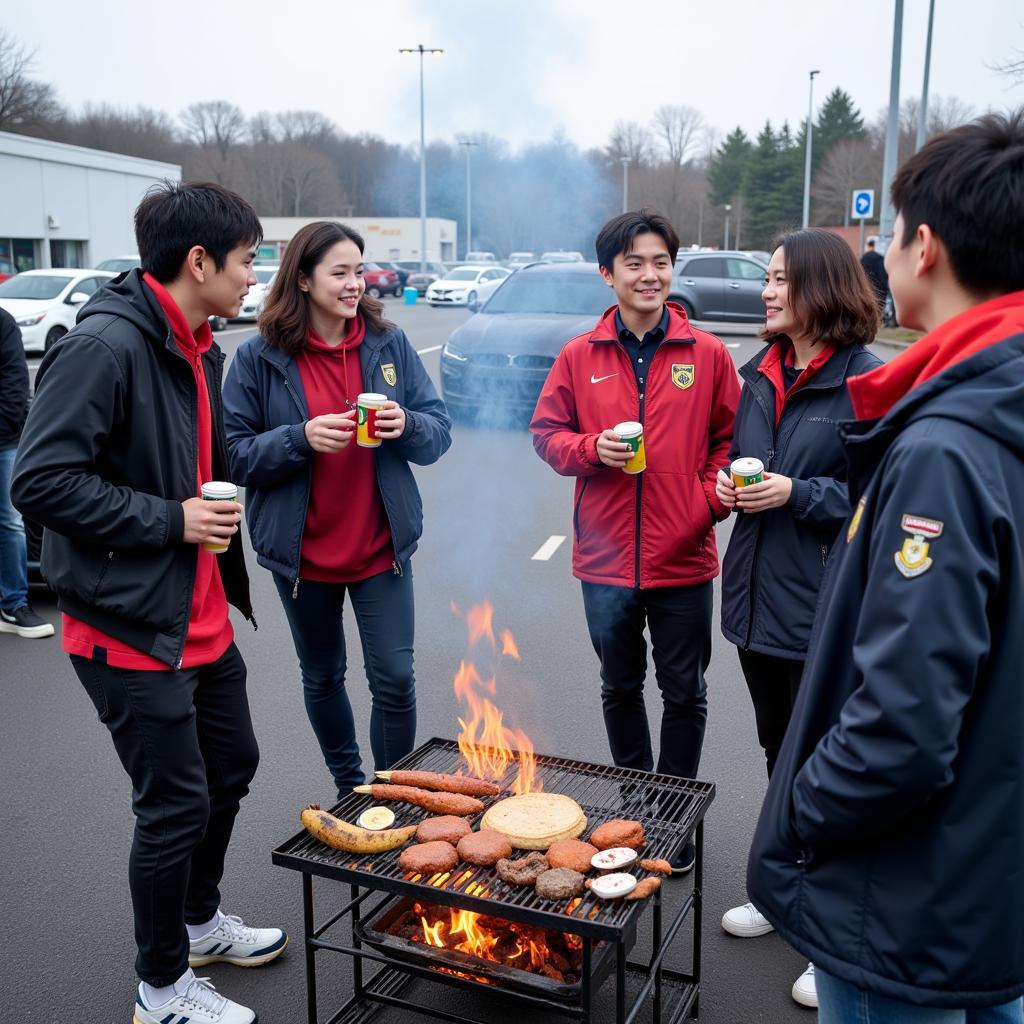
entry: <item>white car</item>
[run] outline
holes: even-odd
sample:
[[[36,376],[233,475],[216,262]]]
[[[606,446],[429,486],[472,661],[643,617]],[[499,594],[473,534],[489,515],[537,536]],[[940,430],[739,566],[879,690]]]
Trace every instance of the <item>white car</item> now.
[[[96,291],[118,275],[111,272],[93,269],[50,268],[24,271],[0,283],[0,306],[13,316],[21,332],[25,352],[42,352],[47,350],[74,326],[79,309]]]
[[[540,261],[550,263],[567,263],[584,262],[584,258],[581,252],[575,251],[558,250],[545,252],[541,255]]]
[[[503,267],[473,266],[461,266],[451,270],[426,289],[426,300],[432,306],[462,306],[483,303],[512,272]]]
[[[141,267],[141,260],[138,254],[133,254],[110,258],[99,263],[95,269],[109,271],[118,274]]]
[[[257,319],[279,268],[279,264],[266,263],[253,265],[253,273],[257,279],[257,283],[250,288],[244,300],[239,313],[234,319],[239,320],[253,321]]]

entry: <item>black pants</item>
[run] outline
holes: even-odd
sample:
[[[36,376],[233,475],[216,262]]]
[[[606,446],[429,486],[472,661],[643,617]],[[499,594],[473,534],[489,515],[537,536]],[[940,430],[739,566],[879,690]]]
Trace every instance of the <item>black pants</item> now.
[[[711,655],[712,582],[692,586],[639,589],[582,582],[584,606],[591,639],[601,664],[603,714],[614,765],[651,771],[654,764],[643,690],[647,672],[647,646],[644,634],[645,622],[650,632],[656,679],[662,695],[663,707],[658,772],[689,778],[697,775],[707,717],[706,671]]]
[[[785,659],[739,648],[738,653],[741,666],[754,708],[758,740],[765,753],[768,775],[770,779],[778,756],[795,701],[804,667],[804,661]]]
[[[73,666],[113,739],[119,757],[132,782],[136,824],[130,859],[129,876],[138,951],[136,969],[140,978],[155,987],[169,985],[187,971],[189,947],[185,923],[200,924],[212,918],[220,905],[219,885],[235,817],[257,767],[259,755],[246,694],[246,667],[234,643],[217,662],[196,668],[173,671],[139,671],[112,667],[98,661],[72,656]]]

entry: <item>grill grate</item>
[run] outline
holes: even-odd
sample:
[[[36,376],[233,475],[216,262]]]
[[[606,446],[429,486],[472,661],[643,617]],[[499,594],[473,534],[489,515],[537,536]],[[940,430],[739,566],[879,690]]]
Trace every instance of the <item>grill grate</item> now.
[[[522,916],[545,927],[600,938],[617,938],[643,902],[605,901],[586,892],[576,902],[543,900],[529,887],[512,886],[499,878],[494,869],[463,864],[449,875],[422,876],[402,871],[398,864],[399,850],[365,857],[328,848],[303,830],[273,851],[273,863],[303,872],[335,878],[366,888],[378,889],[487,914]],[[708,783],[542,755],[537,756],[537,778],[545,791],[570,796],[580,804],[588,818],[587,834],[599,823],[614,818],[629,818],[643,822],[647,841],[642,857],[671,859],[696,828],[714,798],[715,786]],[[393,767],[428,771],[454,773],[465,767],[455,742],[434,737]],[[374,801],[369,795],[352,794],[330,809],[339,817],[353,822]],[[430,815],[421,808],[393,804],[400,825],[413,824]],[[519,767],[513,764],[502,781],[502,800],[514,781]],[[471,821],[477,827],[479,815]]]

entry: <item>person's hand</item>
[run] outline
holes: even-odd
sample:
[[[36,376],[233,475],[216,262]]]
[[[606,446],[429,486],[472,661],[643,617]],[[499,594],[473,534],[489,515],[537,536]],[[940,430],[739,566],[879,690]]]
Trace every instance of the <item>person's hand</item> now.
[[[629,444],[621,442],[618,435],[612,429],[605,429],[598,437],[596,443],[597,454],[601,462],[608,467],[621,470],[634,454],[632,448]]]
[[[200,497],[194,497],[182,502],[184,513],[184,542],[194,544],[212,543],[227,545],[234,534],[238,532],[238,524],[241,518],[242,507],[237,501],[221,500],[207,500]]]
[[[406,427],[406,412],[397,402],[388,401],[376,411],[376,436],[383,440],[393,440],[401,437]]]
[[[729,474],[723,470],[719,470],[716,479],[716,495],[721,503],[726,507],[730,509],[734,508],[737,503],[737,489],[734,482]]]
[[[736,500],[738,509],[746,513],[755,513],[784,506],[788,501],[792,492],[792,479],[782,475],[765,472],[763,482],[747,485],[736,489]]]
[[[355,432],[355,410],[350,409],[342,413],[317,416],[307,421],[304,428],[307,441],[315,452],[330,453],[341,451],[350,443]]]

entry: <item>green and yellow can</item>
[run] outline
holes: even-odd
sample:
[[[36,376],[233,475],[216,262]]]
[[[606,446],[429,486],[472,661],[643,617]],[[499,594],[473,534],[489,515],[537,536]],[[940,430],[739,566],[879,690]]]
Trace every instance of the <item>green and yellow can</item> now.
[[[730,474],[734,484],[738,488],[762,482],[764,478],[764,464],[758,458],[748,457],[735,460],[730,467]]]
[[[643,434],[644,430],[642,423],[632,421],[628,421],[617,424],[613,429],[622,443],[629,444],[633,451],[631,458],[623,465],[623,471],[629,474],[640,474],[646,469],[646,459]]]

